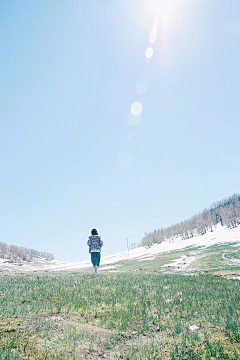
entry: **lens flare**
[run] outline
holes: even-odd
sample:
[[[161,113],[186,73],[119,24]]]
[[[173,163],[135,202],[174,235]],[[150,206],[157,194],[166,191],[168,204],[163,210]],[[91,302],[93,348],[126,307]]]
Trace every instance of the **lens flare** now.
[[[135,116],[137,116],[141,115],[141,114],[143,110],[143,106],[141,102],[137,101],[138,102],[134,102],[131,106],[131,114]]]
[[[162,51],[163,57],[166,61],[169,55],[169,48],[170,40],[171,26],[174,25],[177,20],[182,13],[181,9],[185,6],[184,2],[179,0],[145,0],[148,8],[150,12],[154,17],[154,21],[152,29],[149,36],[149,41],[151,45],[156,42],[158,34],[159,33]]]
[[[153,51],[152,47],[148,47],[145,52],[145,55],[147,59],[150,59],[152,57],[153,53]]]
[[[153,24],[153,26],[149,36],[149,42],[150,44],[154,44],[156,42],[158,34],[158,20],[156,19],[154,19]]]
[[[128,121],[129,125],[137,127],[135,126],[138,126],[142,121],[142,115],[135,116],[131,113],[129,113],[128,116]]]

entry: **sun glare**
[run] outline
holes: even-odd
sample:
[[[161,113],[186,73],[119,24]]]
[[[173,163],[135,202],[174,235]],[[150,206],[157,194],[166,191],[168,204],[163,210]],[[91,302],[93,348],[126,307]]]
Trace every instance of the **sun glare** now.
[[[178,18],[181,13],[181,7],[183,6],[183,2],[179,0],[146,0],[147,7],[152,17],[154,17],[153,24],[149,37],[149,43],[154,45],[159,35],[161,46],[165,59],[166,59],[169,53],[170,40],[172,29],[174,25],[178,20]],[[147,54],[144,55],[148,58]]]
[[[163,25],[168,23],[171,17],[173,11],[176,6],[177,0],[147,0],[150,4],[151,9],[160,20],[162,24]]]

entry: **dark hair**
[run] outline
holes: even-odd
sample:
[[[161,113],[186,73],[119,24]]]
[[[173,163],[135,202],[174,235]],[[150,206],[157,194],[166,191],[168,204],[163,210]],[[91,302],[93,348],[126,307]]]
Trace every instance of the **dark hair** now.
[[[98,235],[98,232],[95,228],[91,230],[91,234],[94,235]]]

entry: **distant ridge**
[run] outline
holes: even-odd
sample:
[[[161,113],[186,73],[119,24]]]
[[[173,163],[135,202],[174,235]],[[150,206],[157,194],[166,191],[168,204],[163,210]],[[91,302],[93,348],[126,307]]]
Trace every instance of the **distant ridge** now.
[[[45,252],[41,252],[30,248],[21,247],[14,245],[8,245],[7,243],[1,242],[0,243],[0,258],[3,259],[8,259],[10,262],[15,263],[22,261],[30,261],[34,258],[41,257],[41,258],[45,258],[47,260],[53,260],[54,258],[53,254]]]
[[[237,227],[240,223],[240,194],[235,193],[231,196],[222,200],[213,203],[210,207],[205,209],[200,213],[184,221],[171,226],[166,228],[160,228],[148,233],[146,233],[142,241],[142,246],[150,246],[154,244],[159,244],[169,239],[179,238],[185,239],[189,239],[195,236],[204,235],[208,230],[212,231],[219,224],[226,227],[231,228]]]

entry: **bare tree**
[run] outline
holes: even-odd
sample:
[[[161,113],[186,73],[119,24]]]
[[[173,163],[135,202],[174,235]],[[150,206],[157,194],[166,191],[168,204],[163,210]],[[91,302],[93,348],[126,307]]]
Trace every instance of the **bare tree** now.
[[[48,260],[53,260],[54,256],[52,254],[45,252],[40,252],[34,249],[30,249],[23,247],[19,247],[15,245],[9,245],[3,242],[0,242],[0,258],[7,259],[12,262],[19,262],[20,260],[25,261],[30,261],[35,257],[43,257]]]

